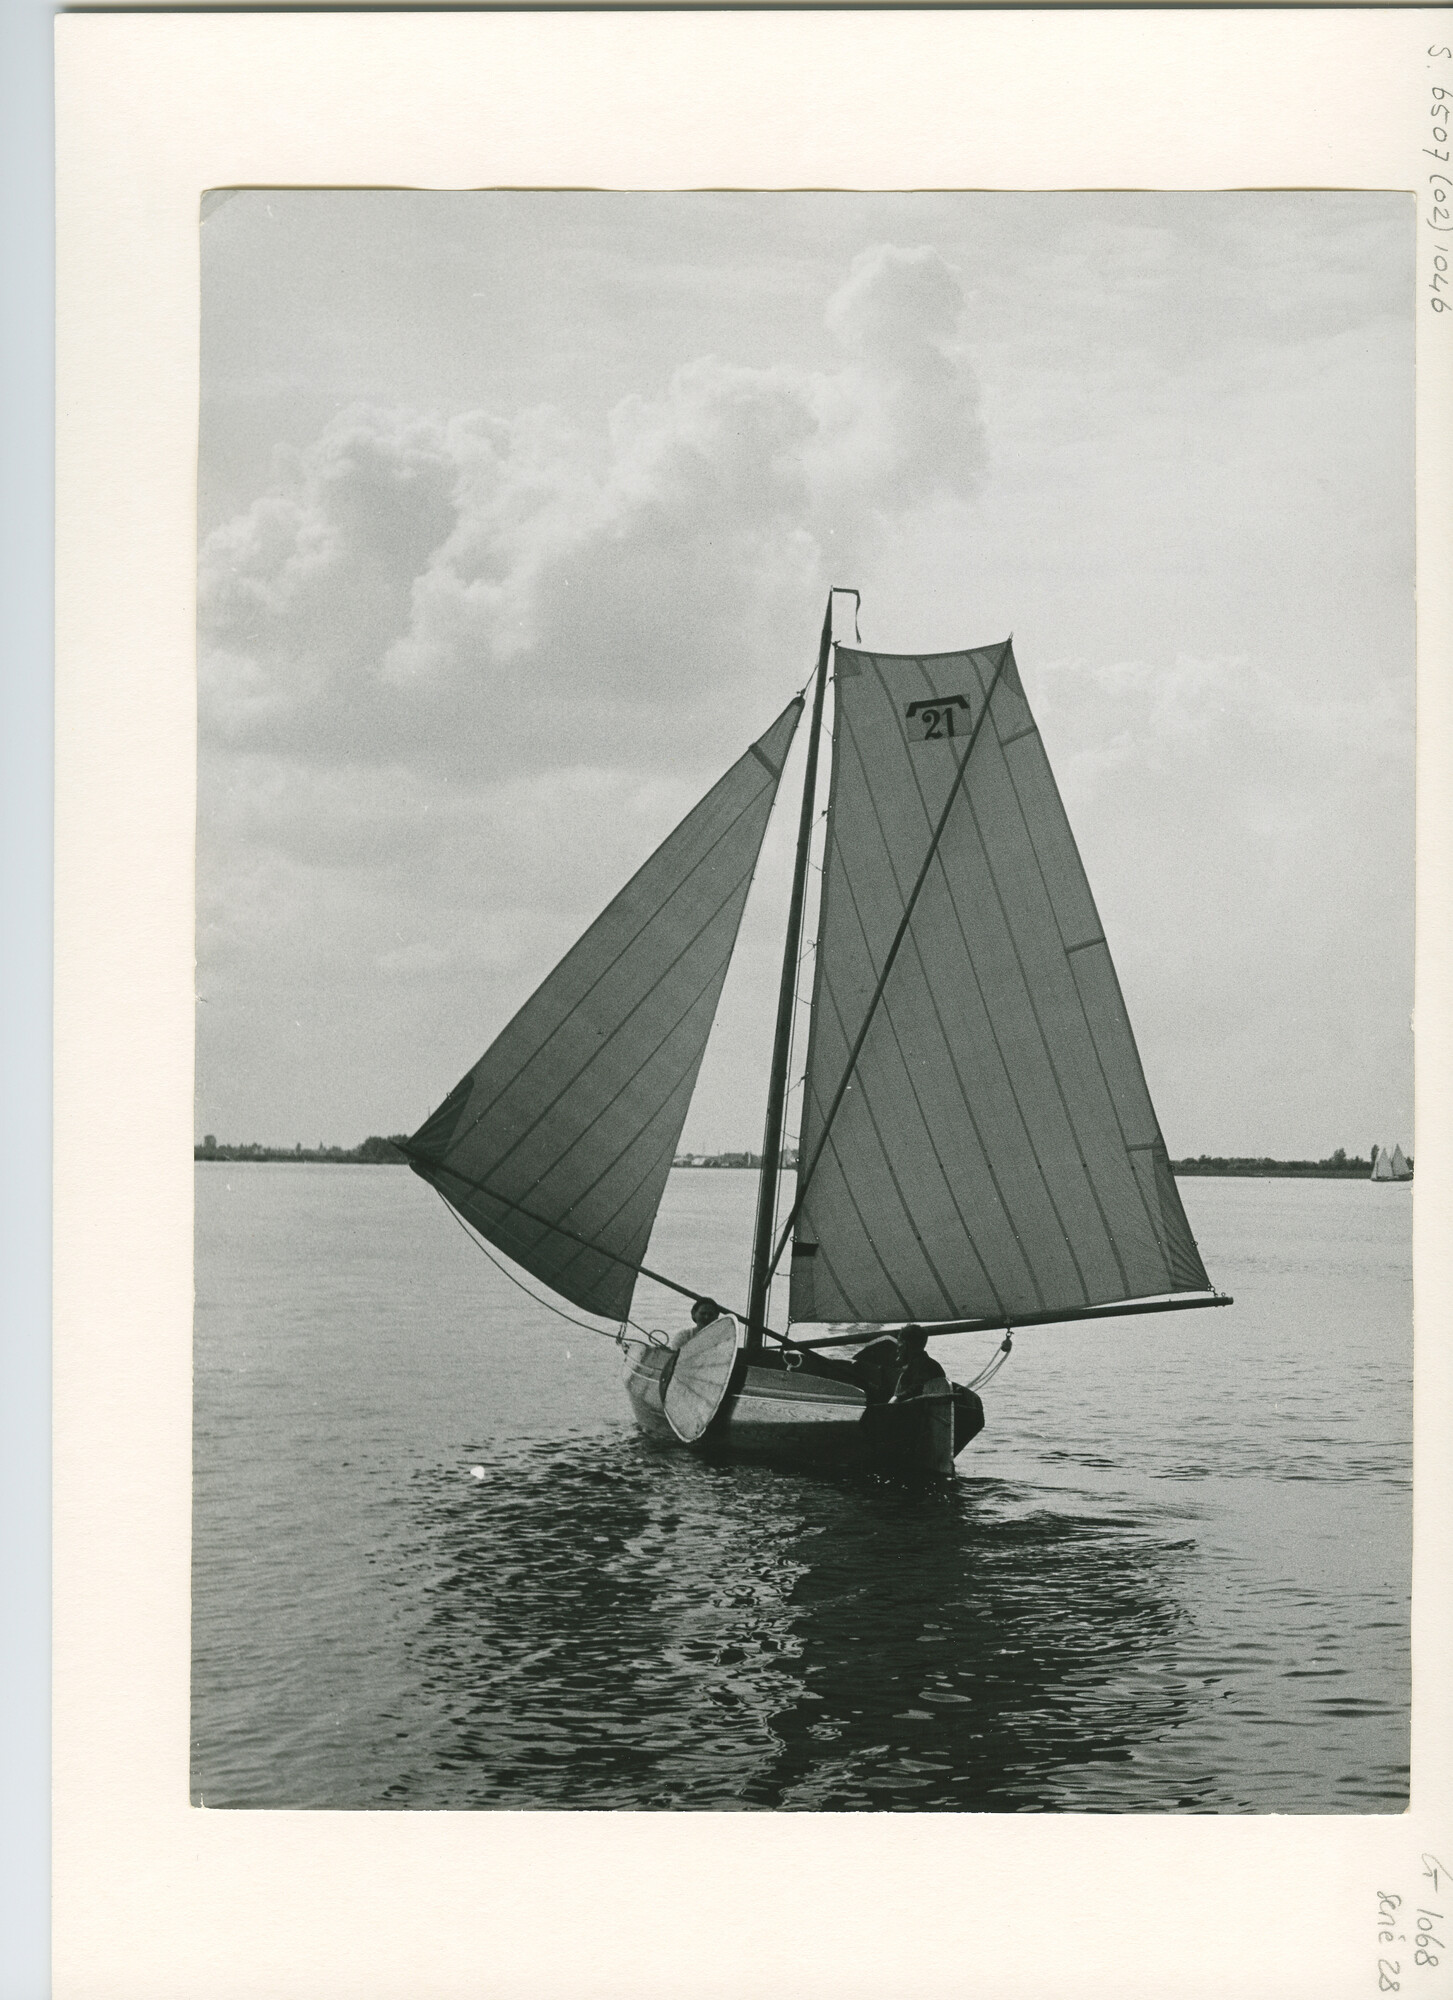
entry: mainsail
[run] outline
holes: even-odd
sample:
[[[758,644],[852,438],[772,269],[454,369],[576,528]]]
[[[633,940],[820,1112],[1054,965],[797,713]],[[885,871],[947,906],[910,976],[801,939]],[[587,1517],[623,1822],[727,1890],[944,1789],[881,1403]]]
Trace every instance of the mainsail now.
[[[624,1318],[680,1136],[787,753],[803,706],[799,696],[744,754],[621,891],[408,1144],[409,1162],[487,1239],[565,1298],[596,1314]]]
[[[1172,1175],[1101,924],[1008,641],[1002,646],[918,658],[837,648],[834,749],[791,1267],[791,1320],[875,1323],[1044,1315],[1210,1287]]]

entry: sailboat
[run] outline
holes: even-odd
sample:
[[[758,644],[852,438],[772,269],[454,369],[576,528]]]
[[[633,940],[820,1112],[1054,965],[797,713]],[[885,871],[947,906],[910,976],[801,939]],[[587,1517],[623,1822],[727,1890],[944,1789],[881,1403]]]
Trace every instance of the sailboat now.
[[[857,592],[829,592],[814,675],[628,882],[402,1150],[411,1165],[482,1239],[573,1305],[618,1324],[629,1402],[641,1429],[673,1445],[797,1464],[843,1463],[943,1475],[984,1423],[981,1388],[1023,1328],[1231,1303],[1211,1286],[1181,1203],[1095,903],[1015,662],[1012,641],[929,655],[870,652],[857,637]],[[644,1262],[786,761],[812,695],[745,1305],[725,1308],[686,1272],[667,1276]],[[972,1384],[953,1384],[932,1364],[907,1396],[898,1362],[936,1336],[1002,1330],[1000,1350]],[[642,1331],[629,1318],[641,1275],[692,1301],[692,1325],[668,1340]],[[791,1056],[806,961],[812,966],[795,1178],[783,1170]],[[811,938],[803,935],[818,819],[821,881]],[[817,811],[829,685],[833,707],[825,816]],[[854,600],[854,643],[834,640],[835,598]],[[774,1328],[768,1303],[786,1259],[787,1320]]]
[[[1376,1181],[1407,1181],[1413,1177],[1413,1167],[1401,1150],[1400,1144],[1396,1144],[1390,1152],[1385,1148],[1374,1147],[1371,1178]]]

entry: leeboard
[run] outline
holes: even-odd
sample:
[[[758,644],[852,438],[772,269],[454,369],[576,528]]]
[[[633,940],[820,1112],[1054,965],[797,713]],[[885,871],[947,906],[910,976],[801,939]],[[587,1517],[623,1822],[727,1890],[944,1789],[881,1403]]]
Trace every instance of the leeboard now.
[[[732,1315],[724,1315],[689,1334],[678,1350],[663,1398],[663,1412],[675,1435],[689,1445],[701,1439],[723,1403],[735,1364],[738,1342],[738,1323]]]

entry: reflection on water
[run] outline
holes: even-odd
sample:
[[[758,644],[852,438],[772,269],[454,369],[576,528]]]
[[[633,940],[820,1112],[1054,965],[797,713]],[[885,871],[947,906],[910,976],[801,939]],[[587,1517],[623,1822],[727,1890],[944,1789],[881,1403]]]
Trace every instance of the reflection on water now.
[[[943,1490],[711,1463],[649,1444],[630,1427],[616,1350],[521,1300],[403,1169],[199,1165],[193,1620],[193,1793],[210,1807],[1325,1812],[1401,1812],[1408,1800],[1411,1321],[1406,1190],[1336,1182],[1188,1182],[1184,1189],[1209,1266],[1237,1297],[1235,1310],[1024,1335],[986,1400],[988,1422]],[[701,1170],[673,1176],[661,1222],[663,1268],[696,1268],[725,1294],[752,1228],[753,1177]],[[961,1378],[989,1357],[968,1335],[942,1353]]]
[[[427,1476],[418,1481],[419,1531],[435,1566],[416,1654],[420,1683],[441,1716],[434,1766],[395,1786],[388,1803],[576,1807],[1035,1810],[1067,1803],[1066,1771],[1131,1759],[1138,1744],[1180,1721],[1188,1699],[1175,1674],[1179,1548],[1116,1519],[1051,1512],[1002,1481],[914,1490],[867,1478],[832,1480],[712,1464],[610,1436],[536,1446],[488,1465],[483,1483]],[[1144,1796],[1137,1804],[1160,1810],[1193,1800]]]

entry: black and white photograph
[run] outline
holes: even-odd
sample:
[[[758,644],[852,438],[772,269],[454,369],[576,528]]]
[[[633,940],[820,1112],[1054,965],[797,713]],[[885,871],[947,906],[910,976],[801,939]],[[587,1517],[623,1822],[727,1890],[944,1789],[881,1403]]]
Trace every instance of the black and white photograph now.
[[[1407,1810],[1411,1713],[1415,206],[1402,192],[466,192],[215,188],[202,203],[190,1792],[208,1810],[1367,1815]]]

